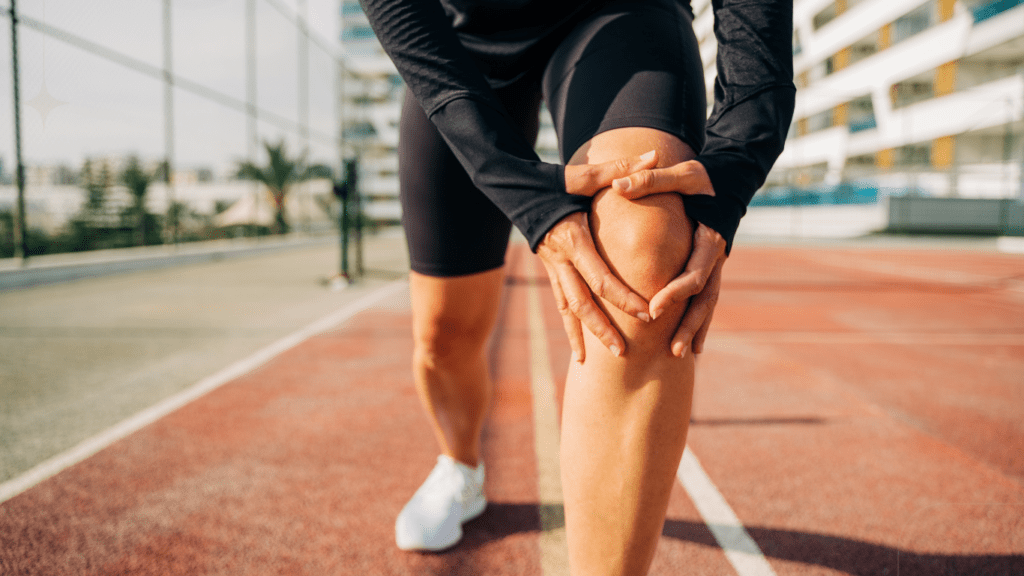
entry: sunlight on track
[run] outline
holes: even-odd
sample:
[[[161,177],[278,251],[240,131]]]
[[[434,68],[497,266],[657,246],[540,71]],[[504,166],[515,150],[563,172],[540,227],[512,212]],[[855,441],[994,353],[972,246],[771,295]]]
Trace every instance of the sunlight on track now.
[[[533,258],[526,258],[525,277],[531,280],[527,284],[530,344],[531,380],[532,403],[535,433],[535,450],[538,462],[538,485],[541,527],[540,544],[542,575],[547,576],[568,575],[568,564],[564,520],[562,487],[560,481],[559,454],[560,436],[555,401],[556,395],[541,304],[537,286],[532,280],[535,276],[535,263]]]

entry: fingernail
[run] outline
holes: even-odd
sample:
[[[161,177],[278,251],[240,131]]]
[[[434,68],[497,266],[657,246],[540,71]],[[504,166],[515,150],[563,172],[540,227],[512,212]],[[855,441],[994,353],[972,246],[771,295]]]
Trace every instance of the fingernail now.
[[[613,181],[613,186],[623,191],[629,191],[631,184],[629,178],[621,178]]]
[[[645,322],[649,322],[651,321],[651,317],[647,313],[641,312],[637,314],[637,318]]]
[[[652,150],[640,156],[640,159],[645,162],[650,160],[650,159],[654,158],[656,151]]]
[[[651,315],[652,319],[656,319],[662,314],[663,310],[661,309],[654,309],[651,311]]]
[[[610,350],[615,357],[620,357],[622,354],[621,349],[616,345],[611,345]]]

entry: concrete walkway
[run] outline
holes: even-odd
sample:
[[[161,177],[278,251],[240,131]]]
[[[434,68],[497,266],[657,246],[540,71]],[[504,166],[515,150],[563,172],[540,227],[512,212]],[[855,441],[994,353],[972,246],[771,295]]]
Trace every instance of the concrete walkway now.
[[[338,271],[338,245],[329,239],[256,244],[229,251],[230,246],[184,247],[177,252],[184,260],[161,249],[112,254],[70,255],[32,260],[32,269],[50,268],[54,274],[68,274],[69,267],[89,265],[106,269],[106,275],[0,292],[0,483],[112,425],[383,285],[406,274],[407,260],[403,237],[394,230],[365,238],[366,277],[342,291],[331,291],[328,280]],[[110,274],[117,265],[136,270],[129,274]]]

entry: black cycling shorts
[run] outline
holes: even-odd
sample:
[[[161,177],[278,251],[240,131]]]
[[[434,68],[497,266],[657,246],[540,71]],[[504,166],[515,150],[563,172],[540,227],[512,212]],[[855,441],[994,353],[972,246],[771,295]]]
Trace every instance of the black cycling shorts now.
[[[702,65],[689,11],[674,0],[614,0],[565,29],[547,57],[538,62],[532,72],[495,92],[529,142],[535,142],[539,129],[539,115],[542,99],[551,113],[563,162],[569,159],[577,149],[598,133],[621,127],[649,127],[673,134],[699,153],[704,143],[706,104]],[[400,195],[412,270],[425,275],[441,277],[465,275],[491,270],[503,266],[511,225],[508,219],[477,189],[412,95],[407,91],[400,126],[399,161]]]

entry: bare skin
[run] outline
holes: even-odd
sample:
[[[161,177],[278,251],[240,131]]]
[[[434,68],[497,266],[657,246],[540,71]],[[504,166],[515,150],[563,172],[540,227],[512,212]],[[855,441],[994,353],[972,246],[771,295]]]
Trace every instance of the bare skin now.
[[[618,357],[588,331],[584,333],[585,362],[570,365],[563,405],[562,438],[562,473],[570,567],[572,575],[633,575],[647,573],[660,534],[676,472],[685,443],[693,386],[693,355],[675,356],[670,347],[686,308],[686,301],[666,303],[655,320],[645,323],[601,301],[600,306],[624,339],[627,353]],[[596,194],[590,222],[597,249],[616,275],[643,297],[652,298],[683,272],[693,243],[693,226],[685,213],[680,195],[662,192],[631,200],[609,189]],[[624,128],[599,134],[578,152],[569,163],[595,163],[655,148],[662,165],[674,165],[693,158],[693,150],[672,135],[652,129]]]
[[[725,244],[720,235],[701,225],[694,231],[677,194],[713,193],[701,166],[689,160],[694,153],[678,139],[653,129],[624,128],[603,133],[584,146],[566,169],[567,191],[596,197],[592,214],[575,213],[563,219],[551,230],[537,250],[548,272],[577,363],[570,367],[563,413],[563,477],[572,574],[644,574],[652,558],[685,439],[693,384],[693,351],[699,353],[717,297]],[[417,387],[444,453],[473,467],[480,459],[480,432],[490,399],[490,384],[483,350],[495,320],[503,273],[501,269],[455,278],[437,278],[411,273],[415,341],[414,370]]]
[[[414,341],[413,372],[418,394],[429,418],[442,453],[472,467],[478,464],[480,457],[480,435],[491,397],[492,386],[484,354],[487,340],[496,320],[505,269],[499,269],[457,277],[433,277],[411,272],[410,281]],[[620,343],[622,338],[611,326],[602,310],[594,302],[591,288],[582,278],[591,278],[591,285],[601,281],[602,288],[596,292],[635,315],[648,315],[648,304],[614,276],[594,248],[585,214],[577,213],[563,220],[561,225],[571,218],[580,222],[565,235],[585,245],[556,253],[560,260],[548,267],[560,274],[567,293],[579,304],[573,310],[593,329]],[[633,155],[628,158],[616,158],[604,164],[568,167],[567,184],[572,191],[592,194],[611,185],[614,180],[655,166],[655,158]]]
[[[413,370],[417,391],[429,417],[442,453],[474,468],[479,463],[481,431],[491,397],[492,386],[485,357],[487,340],[496,320],[505,269],[500,268],[482,273],[450,278],[432,277],[410,272],[410,289],[412,300],[414,344]]]

